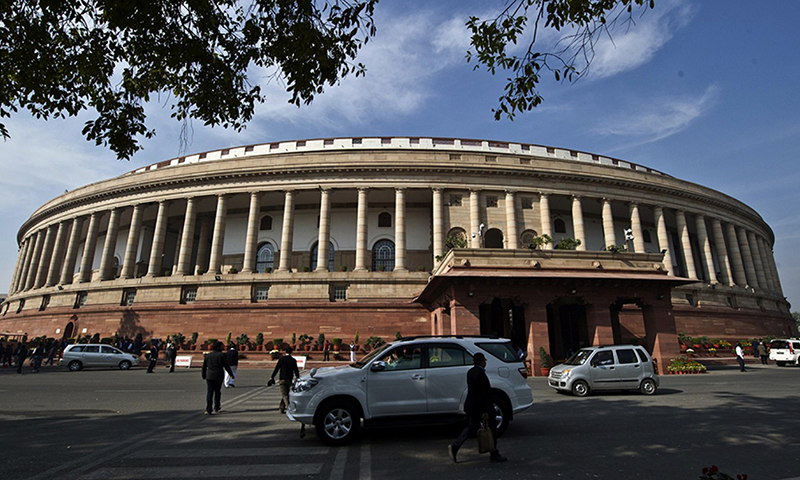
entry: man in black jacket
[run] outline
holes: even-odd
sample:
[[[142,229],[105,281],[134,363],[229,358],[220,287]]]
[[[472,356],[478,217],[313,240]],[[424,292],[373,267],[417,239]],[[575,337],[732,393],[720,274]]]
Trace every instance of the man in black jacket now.
[[[149,361],[149,365],[146,373],[154,373],[154,369],[156,365],[158,359],[159,353],[159,349],[156,340],[151,340],[151,347],[147,355]]]
[[[490,454],[490,462],[504,462],[508,459],[501,455],[496,447],[497,441],[497,429],[493,405],[491,399],[491,387],[490,382],[485,372],[486,362],[485,356],[480,352],[475,354],[473,358],[475,366],[468,371],[467,376],[468,393],[465,403],[465,410],[468,420],[468,425],[454,442],[448,446],[448,451],[453,463],[457,462],[457,453],[459,449],[469,436],[475,436],[482,422],[487,422],[494,438],[495,448]]]
[[[237,374],[238,362],[239,355],[235,344],[231,342],[226,352],[226,356],[228,364],[232,372],[232,375],[225,374],[223,384],[225,388],[231,387],[235,387],[234,380],[235,382],[235,375]]]
[[[202,368],[202,377],[207,383],[207,388],[206,407],[205,414],[210,415],[221,410],[221,389],[225,372],[232,376],[234,376],[228,364],[226,355],[223,351],[223,343],[218,341],[214,343],[211,352],[205,355]],[[212,409],[212,401],[213,403],[213,412]]]
[[[23,342],[19,342],[17,348],[14,353],[17,363],[17,373],[20,374],[22,373],[22,367],[29,353],[28,349]]]
[[[285,352],[286,354],[279,359],[271,376],[270,385],[275,383],[275,377],[278,373],[281,393],[282,397],[279,408],[282,415],[289,406],[289,392],[294,375],[299,379],[300,375],[297,365],[297,361],[291,355],[292,351],[292,347],[286,347]]]

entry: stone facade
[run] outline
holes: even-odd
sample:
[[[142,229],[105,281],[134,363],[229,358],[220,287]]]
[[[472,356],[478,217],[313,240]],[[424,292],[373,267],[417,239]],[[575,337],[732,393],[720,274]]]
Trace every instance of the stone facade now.
[[[328,331],[348,340],[358,330],[360,337],[447,332],[431,324],[431,305],[413,303],[457,236],[473,250],[526,252],[533,238],[547,233],[556,242],[569,237],[582,241],[577,249],[598,256],[583,267],[612,255],[605,247],[625,244],[633,254],[655,254],[665,276],[680,279],[666,296],[678,331],[732,338],[795,333],[772,253],[774,235],[756,211],[727,195],[636,164],[599,155],[534,145],[462,139],[394,137],[390,138],[341,138],[270,143],[219,150],[169,160],[62,194],[36,210],[20,228],[18,261],[0,317],[0,330],[50,336],[137,331],[154,336],[198,332],[202,338],[222,338],[226,333],[286,337],[292,332],[316,335]],[[618,313],[620,326],[642,314],[624,304]],[[481,333],[483,329],[462,325],[456,333]],[[641,334],[634,322],[629,331]]]

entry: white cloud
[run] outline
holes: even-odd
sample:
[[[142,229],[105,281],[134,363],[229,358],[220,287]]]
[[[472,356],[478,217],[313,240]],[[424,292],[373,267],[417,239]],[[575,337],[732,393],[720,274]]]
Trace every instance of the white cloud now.
[[[685,129],[695,120],[703,115],[716,104],[718,96],[718,88],[712,85],[702,94],[696,97],[668,98],[642,100],[634,106],[610,119],[601,126],[593,130],[596,134],[622,136],[632,138],[638,138],[635,143],[639,145],[655,141],[668,137]]]

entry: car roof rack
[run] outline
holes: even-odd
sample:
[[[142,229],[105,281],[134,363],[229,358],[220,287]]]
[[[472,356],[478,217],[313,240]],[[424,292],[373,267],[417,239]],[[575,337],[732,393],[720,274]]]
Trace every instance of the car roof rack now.
[[[394,341],[406,341],[420,339],[425,339],[454,338],[458,339],[473,338],[498,339],[502,338],[497,336],[491,335],[420,335],[414,336],[402,337]]]

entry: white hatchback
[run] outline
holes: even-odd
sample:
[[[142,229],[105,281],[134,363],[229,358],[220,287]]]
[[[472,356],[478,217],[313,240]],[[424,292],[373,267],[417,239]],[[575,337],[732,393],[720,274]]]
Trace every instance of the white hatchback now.
[[[788,363],[792,363],[796,365],[800,362],[800,339],[773,339],[770,343],[769,359],[773,361],[779,366],[784,366]]]
[[[474,366],[473,354],[483,352],[487,360],[486,372],[492,386],[492,395],[499,435],[506,430],[514,414],[524,411],[532,405],[532,393],[527,381],[526,368],[507,339],[473,336],[434,336],[404,338],[375,350],[359,361],[346,366],[321,368],[302,378],[293,386],[287,415],[291,420],[315,426],[320,440],[331,445],[342,445],[351,441],[358,433],[363,418],[365,425],[400,423],[404,424],[421,422],[436,423],[463,418],[467,387],[467,371]]]

